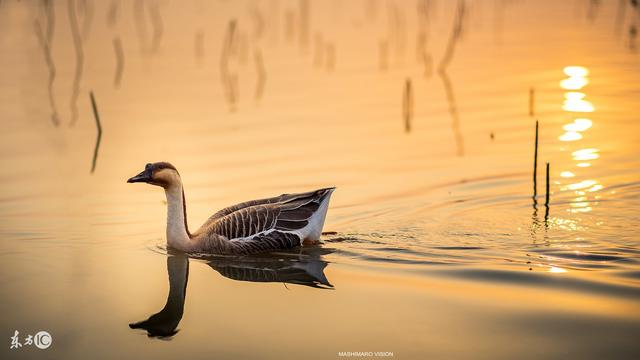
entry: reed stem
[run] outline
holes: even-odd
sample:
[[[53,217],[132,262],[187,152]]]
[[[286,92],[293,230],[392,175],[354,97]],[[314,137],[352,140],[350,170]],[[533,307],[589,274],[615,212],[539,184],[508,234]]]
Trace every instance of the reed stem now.
[[[529,116],[533,117],[535,112],[535,101],[534,103],[535,95],[535,89],[532,87],[531,86],[529,93]]]
[[[549,206],[550,192],[550,187],[549,180],[550,174],[549,176],[550,166],[548,161],[546,164],[546,187],[545,206],[547,207]]]
[[[413,99],[411,79],[407,78],[405,82],[404,94],[403,99],[403,113],[405,129],[405,132],[409,133],[411,130],[411,122],[413,115]]]
[[[533,196],[534,202],[536,201],[537,191],[537,168],[538,150],[539,128],[539,123],[536,119],[535,134],[534,155],[533,176]]]

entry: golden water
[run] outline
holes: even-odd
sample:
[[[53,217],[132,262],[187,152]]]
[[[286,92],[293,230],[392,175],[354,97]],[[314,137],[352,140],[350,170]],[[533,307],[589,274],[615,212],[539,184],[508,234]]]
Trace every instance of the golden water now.
[[[82,1],[56,2],[49,8],[38,1],[1,1],[0,7],[0,305],[3,358],[138,358],[144,356],[160,358],[339,358],[339,352],[393,352],[394,358],[570,358],[638,357],[640,353],[640,252],[638,234],[640,195],[639,55],[633,29],[640,26],[640,11],[625,1],[424,1],[268,1],[254,2]],[[164,246],[165,206],[161,189],[125,182],[152,161],[170,161],[180,170],[186,191],[189,222],[194,229],[219,208],[245,200],[336,185],[321,246],[249,259],[191,258],[168,254]],[[8,349],[15,329],[23,335],[46,329],[54,340],[50,349]],[[95,93],[103,131],[94,173],[90,173],[97,133],[88,91]],[[156,320],[156,338],[128,327],[160,311],[166,301],[170,304]],[[540,122],[537,195],[534,203],[532,176],[535,120]],[[326,275],[324,289],[309,287],[309,273]],[[545,208],[545,162],[550,162],[550,206]],[[181,292],[188,274],[185,298]]]

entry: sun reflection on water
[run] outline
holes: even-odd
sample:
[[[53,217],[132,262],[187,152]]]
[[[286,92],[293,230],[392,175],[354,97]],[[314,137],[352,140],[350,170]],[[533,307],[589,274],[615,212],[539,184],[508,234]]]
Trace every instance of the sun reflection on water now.
[[[594,180],[585,180],[577,183],[571,184],[570,184],[565,188],[568,190],[576,190],[587,189],[598,183]]]
[[[587,68],[579,66],[566,66],[563,71],[568,77],[567,79],[563,79],[560,83],[561,88],[568,90],[577,90],[581,89],[589,83],[587,76],[589,72]]]
[[[588,130],[592,125],[592,121],[589,119],[583,118],[580,118],[576,119],[571,123],[564,125],[563,128],[565,131],[580,132]]]
[[[589,148],[587,149],[583,149],[575,151],[572,154],[573,159],[579,161],[594,160],[599,158],[598,149],[593,148]]]
[[[568,66],[563,69],[563,71],[567,76],[572,77],[585,77],[589,74],[589,70],[585,67],[579,66]]]
[[[566,132],[558,138],[562,141],[574,141],[582,139],[584,137],[578,132],[573,131],[570,131]]]
[[[567,271],[568,270],[558,267],[552,266],[551,268],[550,266],[549,272],[554,273],[566,273]]]
[[[595,109],[591,102],[581,99],[576,98],[574,99],[566,99],[563,106],[563,110],[567,111],[578,112],[591,112],[595,111]]]
[[[569,114],[595,112],[595,107],[590,101],[586,100],[587,94],[583,89],[589,82],[588,76],[590,72],[586,67],[578,66],[568,66],[563,69],[564,74],[569,77],[560,82],[560,88],[567,90],[564,94],[563,110]],[[596,179],[583,179],[561,186],[561,191],[571,191],[575,195],[567,211],[571,213],[584,213],[592,211],[594,205],[593,201],[601,196],[591,194],[604,188]],[[593,119],[581,117],[574,119],[563,126],[564,133],[558,139],[564,142],[574,142],[584,139],[584,133],[593,127]],[[600,158],[600,151],[596,148],[577,148],[571,152],[571,157],[577,168],[587,168],[591,166],[593,161]],[[580,176],[581,174],[566,170],[560,173],[560,178],[569,179]]]
[[[586,94],[582,92],[573,91],[565,92],[565,98],[563,108],[565,111],[578,112],[592,112],[595,110],[591,102],[585,100]]]

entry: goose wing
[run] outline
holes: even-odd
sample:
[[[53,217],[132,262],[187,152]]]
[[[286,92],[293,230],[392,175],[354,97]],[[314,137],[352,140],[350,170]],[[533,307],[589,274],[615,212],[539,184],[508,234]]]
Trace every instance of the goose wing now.
[[[228,215],[232,213],[248,207],[276,203],[281,201],[284,196],[287,196],[287,194],[282,194],[282,195],[275,197],[253,200],[248,201],[233,205],[220,210],[210,217],[207,221],[207,223],[211,223]]]
[[[301,240],[296,231],[302,229],[308,225],[309,220],[318,208],[323,199],[329,194],[333,188],[328,188],[305,193],[295,194],[284,194],[277,197],[246,202],[221,210],[209,219],[208,231],[225,237],[236,244],[246,252],[262,251],[270,249],[276,249],[291,248],[299,245]]]

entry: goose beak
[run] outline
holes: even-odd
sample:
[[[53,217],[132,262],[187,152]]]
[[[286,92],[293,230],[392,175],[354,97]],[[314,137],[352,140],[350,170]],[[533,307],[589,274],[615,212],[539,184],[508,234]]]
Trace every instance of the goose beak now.
[[[141,182],[148,183],[152,181],[152,171],[149,167],[142,172],[135,176],[128,179],[126,183],[132,183]]]

